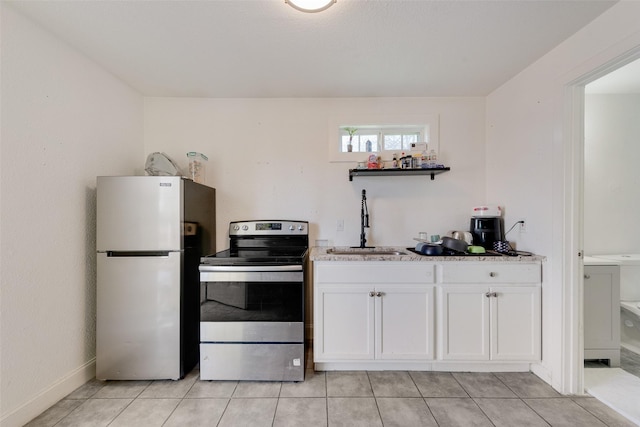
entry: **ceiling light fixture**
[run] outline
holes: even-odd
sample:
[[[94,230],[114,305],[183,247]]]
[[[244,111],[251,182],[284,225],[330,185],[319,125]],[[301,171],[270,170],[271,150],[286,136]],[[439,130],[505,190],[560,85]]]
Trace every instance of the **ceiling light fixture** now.
[[[285,2],[294,8],[300,11],[307,12],[319,12],[325,10],[335,3],[338,0],[285,0]]]

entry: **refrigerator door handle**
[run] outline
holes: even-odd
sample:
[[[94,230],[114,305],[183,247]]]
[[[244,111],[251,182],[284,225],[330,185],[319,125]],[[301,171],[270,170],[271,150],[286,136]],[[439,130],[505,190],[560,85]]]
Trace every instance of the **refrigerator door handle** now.
[[[171,251],[106,251],[107,257],[167,257]]]

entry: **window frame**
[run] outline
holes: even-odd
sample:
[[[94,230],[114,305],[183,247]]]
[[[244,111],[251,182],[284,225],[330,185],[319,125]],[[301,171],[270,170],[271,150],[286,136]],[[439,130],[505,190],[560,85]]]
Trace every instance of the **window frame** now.
[[[427,143],[427,149],[439,152],[439,114],[396,114],[392,115],[347,115],[332,117],[329,121],[329,162],[358,162],[365,161],[369,152],[341,152],[343,130],[346,126],[366,130],[387,131],[392,134],[399,131],[407,131],[421,129],[422,137],[417,143]],[[399,154],[403,151],[407,152],[407,149],[393,149],[370,152],[381,156],[383,160],[391,160],[394,153]],[[385,143],[378,134],[378,145]]]

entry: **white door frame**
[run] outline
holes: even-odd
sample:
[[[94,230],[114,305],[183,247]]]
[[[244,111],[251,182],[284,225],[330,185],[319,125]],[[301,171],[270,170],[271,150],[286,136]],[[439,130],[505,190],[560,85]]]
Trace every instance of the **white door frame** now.
[[[562,171],[558,176],[563,178],[562,252],[563,299],[562,352],[562,392],[569,394],[584,394],[583,343],[583,245],[584,232],[583,228],[584,192],[584,89],[585,85],[635,60],[640,58],[640,47],[639,40],[625,40],[624,42],[598,55],[578,70],[573,70],[572,74],[577,77],[564,79],[563,109],[562,113],[563,123],[561,133],[563,142],[562,149],[563,153],[561,165]]]

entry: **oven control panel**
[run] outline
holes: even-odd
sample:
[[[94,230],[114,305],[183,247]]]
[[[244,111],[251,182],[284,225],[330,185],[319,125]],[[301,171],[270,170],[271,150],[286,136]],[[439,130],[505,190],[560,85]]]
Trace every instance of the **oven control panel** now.
[[[278,220],[263,220],[259,221],[239,221],[230,223],[229,234],[231,236],[256,235],[308,235],[308,222],[306,221]]]

